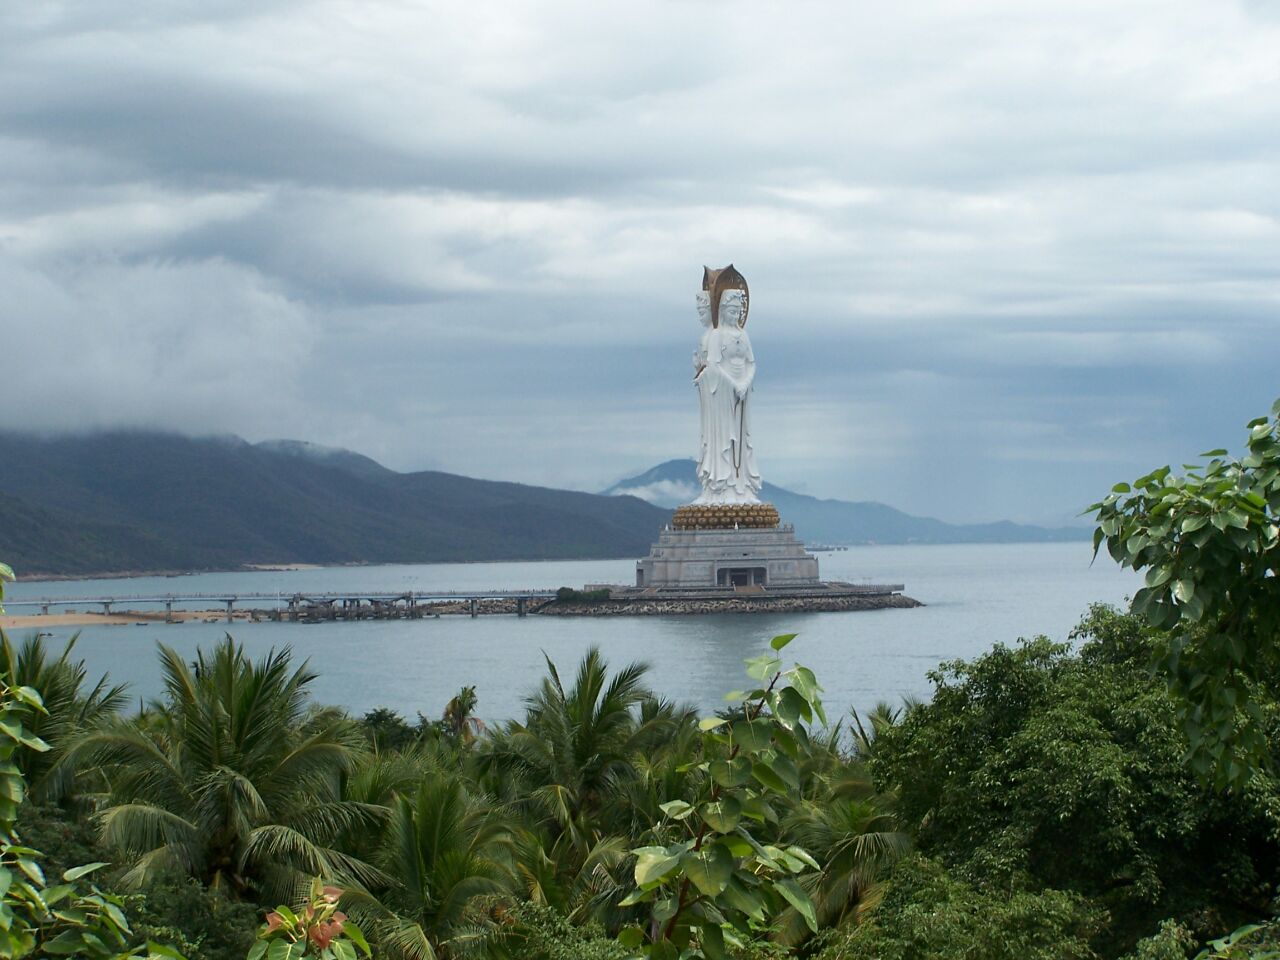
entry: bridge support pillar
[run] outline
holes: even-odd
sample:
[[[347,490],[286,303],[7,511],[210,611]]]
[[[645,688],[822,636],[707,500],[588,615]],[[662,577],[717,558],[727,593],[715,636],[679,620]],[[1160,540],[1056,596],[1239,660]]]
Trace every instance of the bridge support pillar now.
[[[41,609],[43,615],[49,615],[49,604],[42,604]]]
[[[517,598],[517,617],[525,617],[527,613],[526,608],[527,599],[523,597]]]
[[[469,602],[469,613],[472,618],[476,618],[478,615],[478,600],[475,598],[471,598]]]
[[[111,612],[112,601],[103,601],[102,603],[104,610],[104,615],[110,615],[112,611]]]
[[[165,623],[173,623],[172,600],[166,600],[165,605]]]
[[[233,606],[235,601],[229,598],[226,602],[226,620],[229,624],[233,619]]]

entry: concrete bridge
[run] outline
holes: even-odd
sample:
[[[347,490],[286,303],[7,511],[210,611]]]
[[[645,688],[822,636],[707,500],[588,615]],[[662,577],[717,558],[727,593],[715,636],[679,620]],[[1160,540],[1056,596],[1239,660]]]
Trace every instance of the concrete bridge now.
[[[236,604],[277,614],[274,619],[304,620],[371,619],[415,619],[429,613],[432,605],[451,602],[466,602],[471,617],[479,616],[481,601],[514,601],[516,615],[524,617],[529,611],[531,603],[555,599],[555,590],[500,590],[446,591],[303,593],[288,595],[277,593],[181,593],[157,595],[122,595],[87,597],[51,597],[5,600],[6,608],[39,607],[44,615],[52,608],[102,606],[104,614],[110,614],[115,605],[129,610],[141,606],[164,606],[167,620],[171,620],[175,604],[186,606],[206,604],[202,609],[225,607],[226,619],[231,622]]]

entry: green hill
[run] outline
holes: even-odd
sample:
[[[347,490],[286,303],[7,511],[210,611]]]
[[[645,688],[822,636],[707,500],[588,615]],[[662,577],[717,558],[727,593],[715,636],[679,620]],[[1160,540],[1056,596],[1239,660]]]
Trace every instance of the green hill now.
[[[355,563],[597,558],[643,555],[670,512],[631,497],[620,498],[468,478],[439,472],[399,474],[358,455],[285,440],[255,445],[236,438],[191,438],[158,433],[114,432],[50,438],[0,433],[0,555],[24,575],[157,570],[227,569],[253,563]]]

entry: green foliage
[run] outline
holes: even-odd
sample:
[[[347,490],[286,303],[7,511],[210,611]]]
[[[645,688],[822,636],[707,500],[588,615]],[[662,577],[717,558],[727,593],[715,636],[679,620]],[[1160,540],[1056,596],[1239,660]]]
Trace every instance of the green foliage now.
[[[4,596],[4,584],[7,582],[12,582],[16,580],[15,572],[8,564],[0,563],[0,613],[4,612],[3,602]]]
[[[1191,950],[1195,948],[1197,941],[1194,935],[1182,925],[1172,920],[1165,920],[1161,924],[1157,934],[1137,942],[1133,953],[1126,956],[1123,960],[1187,960]]]
[[[934,860],[914,858],[904,861],[894,873],[882,906],[846,936],[837,936],[818,954],[819,960],[951,960],[970,957],[986,960],[1095,960],[1089,941],[1104,920],[1102,912],[1078,895],[1049,889],[1035,893],[981,888],[953,876]]]
[[[394,711],[385,707],[379,707],[365,713],[360,721],[361,727],[371,747],[377,751],[404,751],[417,742],[422,735],[427,722],[420,716],[418,726],[412,725]]]
[[[611,591],[606,588],[587,591],[581,591],[563,585],[556,593],[556,600],[561,602],[584,603],[596,603],[608,600],[611,596]]]
[[[383,955],[410,960],[452,956],[467,949],[476,949],[492,937],[485,902],[499,900],[512,893],[513,879],[508,855],[512,847],[511,827],[504,817],[470,794],[459,774],[435,769],[421,780],[414,793],[397,795],[392,801],[390,818],[377,859],[383,879],[374,886],[373,892],[353,891],[344,902],[352,913],[366,919]]]
[[[220,890],[208,888],[190,878],[164,878],[148,883],[144,893],[129,893],[123,898],[136,935],[141,940],[174,944],[190,960],[242,960],[252,945],[261,913],[256,906],[232,899]]]
[[[1152,680],[1144,664],[1152,639],[1137,618],[1096,607],[1077,633],[1085,642],[1078,655],[1041,637],[1012,649],[999,645],[976,661],[948,663],[931,675],[936,688],[932,702],[912,709],[897,724],[880,730],[871,764],[878,786],[897,790],[900,814],[914,826],[920,848],[964,880],[1003,889],[1061,889],[1085,896],[1109,912],[1110,921],[1095,946],[1108,956],[1125,951],[1164,918],[1199,915],[1199,923],[1217,929],[1264,910],[1278,857],[1274,823],[1276,788],[1259,783],[1243,796],[1215,796],[1185,768],[1174,703],[1162,683]]]
[[[599,923],[573,924],[561,913],[544,905],[520,901],[504,915],[502,933],[494,942],[491,951],[497,957],[515,960],[631,960],[635,953],[608,936]]]
[[[1280,960],[1280,920],[1263,924],[1250,924],[1240,928],[1228,935],[1214,940],[1196,956],[1195,960]]]
[[[1273,759],[1257,688],[1275,685],[1280,667],[1280,433],[1280,404],[1278,400],[1270,416],[1249,422],[1248,455],[1238,460],[1217,449],[1204,454],[1206,463],[1185,465],[1185,475],[1174,475],[1166,465],[1129,484],[1119,483],[1106,498],[1088,509],[1096,514],[1095,554],[1105,540],[1111,556],[1122,565],[1146,571],[1145,585],[1133,596],[1132,609],[1156,628],[1170,631],[1154,659],[1180,701],[1180,725],[1190,745],[1190,764],[1197,774],[1221,787],[1241,788],[1253,769]]]
[[[379,811],[341,797],[341,778],[355,767],[359,732],[340,712],[311,708],[306,692],[315,675],[305,666],[292,670],[287,648],[253,663],[230,637],[207,656],[203,651],[191,665],[172,649],[160,646],[166,695],[154,709],[132,721],[116,723],[84,735],[70,752],[76,759],[100,764],[111,786],[108,804],[100,815],[103,842],[131,864],[120,882],[137,889],[161,876],[192,876],[237,896],[287,894],[300,879],[320,875],[344,882],[371,878],[368,865],[334,847],[338,838],[376,823]]]
[[[474,685],[468,685],[463,687],[445,706],[441,720],[442,730],[450,736],[469,742],[482,732],[485,726],[483,722],[473,715],[478,699]]]
[[[105,960],[141,956],[183,959],[173,948],[153,943],[130,949],[129,942],[134,934],[122,909],[122,898],[104,892],[91,882],[82,880],[107,865],[99,862],[69,868],[62,873],[62,883],[50,886],[46,881],[40,852],[23,844],[16,831],[17,814],[27,795],[24,777],[14,758],[19,750],[45,751],[48,746],[26,729],[27,719],[44,711],[38,692],[0,682],[0,957],[70,955]]]
[[[757,828],[778,820],[774,802],[791,800],[800,793],[801,781],[796,761],[809,744],[809,723],[825,721],[817,682],[810,670],[798,665],[784,671],[778,653],[795,635],[775,636],[769,652],[747,661],[748,674],[762,687],[727,697],[742,702],[741,710],[728,717],[707,718],[698,724],[702,734],[700,774],[684,795],[661,804],[663,819],[652,828],[656,844],[633,849],[635,888],[621,904],[647,904],[647,924],[622,930],[620,941],[650,957],[725,957],[736,944],[756,938],[771,929],[789,907],[801,916],[812,932],[819,930],[815,905],[798,879],[820,867],[802,847],[760,842]]]
[[[67,761],[65,748],[75,736],[101,726],[113,718],[124,705],[126,698],[124,685],[111,686],[105,674],[90,688],[84,661],[70,659],[80,634],[73,635],[56,658],[50,654],[41,634],[32,634],[16,648],[6,636],[0,636],[0,674],[10,686],[24,686],[39,692],[44,709],[31,717],[28,724],[33,733],[51,746],[46,750],[19,749],[14,758],[27,780],[33,799],[39,802],[64,800],[75,795],[75,766]]]
[[[336,908],[343,891],[335,887],[325,886],[320,879],[312,879],[308,900],[294,909],[281,905],[268,914],[258,940],[247,953],[247,960],[298,960],[303,957],[318,960],[357,960],[357,951],[367,958],[373,956],[361,929]]]

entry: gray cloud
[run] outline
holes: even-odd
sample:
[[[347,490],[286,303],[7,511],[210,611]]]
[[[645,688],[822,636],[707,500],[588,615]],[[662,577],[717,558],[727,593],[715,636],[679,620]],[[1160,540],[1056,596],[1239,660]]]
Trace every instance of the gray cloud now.
[[[299,438],[353,447],[390,463],[593,489],[692,448],[696,429],[685,359],[697,332],[690,301],[703,263],[736,262],[752,280],[760,457],[769,479],[819,495],[878,499],[952,519],[1064,520],[1117,479],[1231,440],[1277,389],[1267,356],[1280,301],[1280,25],[1266,4],[1216,1],[928,4],[870,11],[817,2],[484,5],[315,2],[56,4],[0,10],[0,341],[7,370],[0,396],[12,419],[41,430],[125,424]]]

